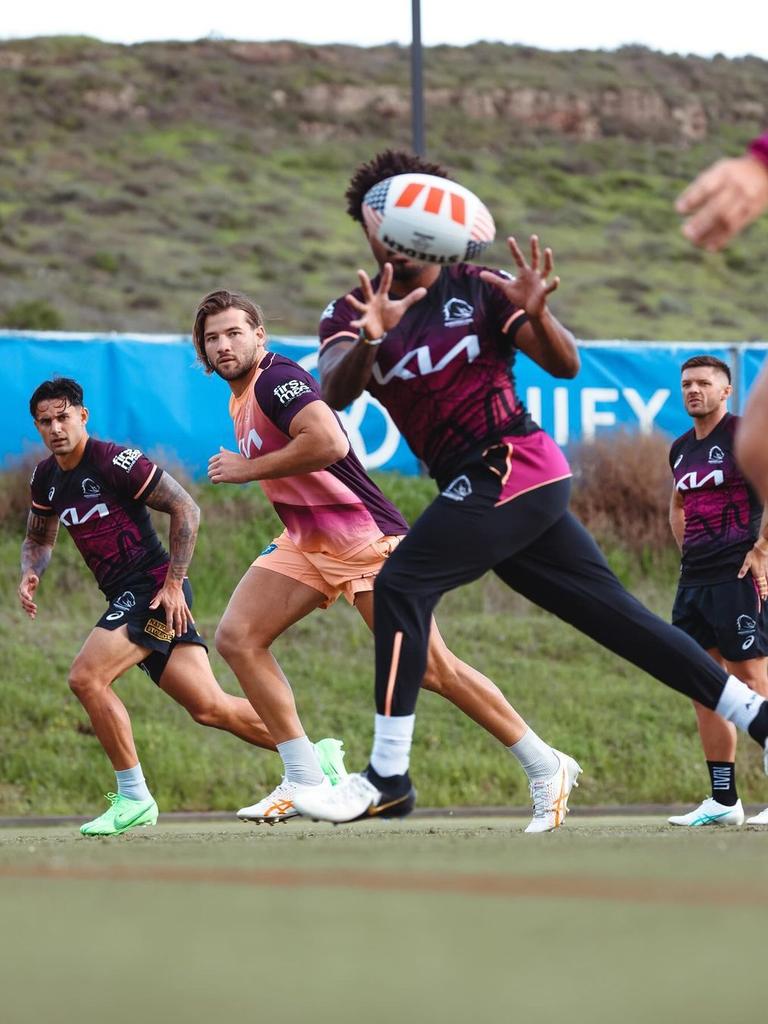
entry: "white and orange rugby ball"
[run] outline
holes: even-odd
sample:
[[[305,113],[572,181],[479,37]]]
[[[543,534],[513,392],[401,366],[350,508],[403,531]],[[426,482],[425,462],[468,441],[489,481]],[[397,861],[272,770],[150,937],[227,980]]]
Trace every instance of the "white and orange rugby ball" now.
[[[383,180],[368,190],[363,199],[362,213],[369,235],[376,238],[392,251],[418,261],[441,264],[453,264],[476,258],[495,238],[495,224],[487,208],[473,192],[451,180],[423,173],[404,173]]]

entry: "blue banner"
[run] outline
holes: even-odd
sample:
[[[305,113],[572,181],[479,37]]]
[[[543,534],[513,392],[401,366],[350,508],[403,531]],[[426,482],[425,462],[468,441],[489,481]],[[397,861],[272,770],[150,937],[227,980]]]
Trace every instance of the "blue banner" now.
[[[90,415],[89,430],[95,436],[140,447],[168,465],[179,464],[196,477],[204,477],[209,457],[221,447],[236,448],[228,411],[229,387],[215,375],[207,376],[197,362],[189,336],[58,334],[30,332],[0,332],[0,343],[6,375],[7,418],[0,455],[6,463],[41,447],[28,410],[29,397],[40,382],[57,375],[75,377],[83,386]],[[768,351],[766,343],[747,343],[736,346],[690,343],[593,342],[579,344],[582,369],[575,380],[556,380],[520,354],[515,369],[519,392],[535,419],[563,446],[618,428],[648,432],[655,429],[675,437],[691,427],[680,398],[680,366],[691,354],[710,353],[731,364],[738,393],[731,409],[737,413]],[[354,447],[366,468],[418,473],[419,465],[378,401],[365,394],[340,416]],[[318,348],[313,338],[271,338],[270,347],[316,373]]]

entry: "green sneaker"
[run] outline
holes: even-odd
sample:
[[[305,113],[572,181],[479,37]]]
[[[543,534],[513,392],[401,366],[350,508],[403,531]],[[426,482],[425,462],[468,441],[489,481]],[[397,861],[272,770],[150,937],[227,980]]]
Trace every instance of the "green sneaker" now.
[[[151,797],[147,800],[134,800],[115,793],[109,793],[105,796],[110,802],[110,807],[99,817],[82,825],[80,831],[83,835],[92,836],[102,836],[119,834],[133,827],[155,825],[158,817],[158,808],[155,800]]]
[[[343,763],[345,754],[342,741],[334,738],[326,738],[315,743],[314,748],[319,760],[323,773],[333,786],[337,785],[341,780],[347,777],[348,773]]]

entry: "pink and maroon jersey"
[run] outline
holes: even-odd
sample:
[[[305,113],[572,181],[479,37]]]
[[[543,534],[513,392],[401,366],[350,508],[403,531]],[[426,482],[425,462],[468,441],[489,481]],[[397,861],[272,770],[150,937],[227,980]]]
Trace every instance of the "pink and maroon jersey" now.
[[[693,429],[676,439],[671,447],[669,458],[676,490],[683,500],[685,522],[680,581],[682,585],[707,585],[735,579],[746,555],[758,537],[762,512],[761,502],[738,468],[733,453],[734,436],[741,418],[727,413],[713,430],[704,438],[697,440]]]
[[[367,390],[383,404],[415,454],[426,463],[433,477],[443,477],[461,462],[464,455],[508,436],[529,434],[539,429],[531,420],[516,393],[512,369],[516,352],[514,335],[527,318],[523,310],[510,304],[502,293],[479,278],[482,267],[462,264],[444,268],[423,299],[410,308],[380,346]],[[358,336],[350,324],[358,315],[343,296],[326,307],[320,325],[321,349]],[[351,293],[361,299],[360,288]]]
[[[145,501],[155,488],[162,475],[162,470],[144,456],[141,450],[88,438],[80,463],[71,470],[61,470],[53,454],[38,464],[31,478],[31,509],[36,514],[44,516],[56,515],[69,532],[102,591],[110,599],[126,588],[148,585],[161,586],[165,578],[169,558],[153,527]]]
[[[301,550],[343,557],[360,550],[382,535],[403,535],[409,529],[402,515],[374,484],[350,447],[348,454],[326,469],[289,477],[258,481],[292,539]],[[290,440],[289,427],[295,415],[312,402],[322,401],[317,384],[312,375],[288,358],[269,352],[260,362],[242,396],[230,398],[230,414],[233,418],[238,449],[245,458],[254,458],[283,448]]]

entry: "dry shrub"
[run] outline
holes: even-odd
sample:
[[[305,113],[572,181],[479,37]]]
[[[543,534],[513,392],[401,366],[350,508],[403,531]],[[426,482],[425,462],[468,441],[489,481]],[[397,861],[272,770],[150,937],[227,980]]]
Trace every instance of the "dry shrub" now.
[[[30,454],[5,467],[0,473],[0,528],[13,530],[23,534],[30,505],[30,479],[35,466],[45,454]]]
[[[571,508],[603,545],[618,545],[638,554],[651,554],[674,545],[668,521],[669,501],[672,483],[668,460],[669,440],[659,434],[644,435],[617,431],[589,443],[582,443],[570,454],[574,473],[574,486]]]

